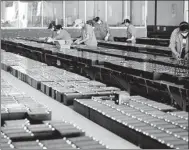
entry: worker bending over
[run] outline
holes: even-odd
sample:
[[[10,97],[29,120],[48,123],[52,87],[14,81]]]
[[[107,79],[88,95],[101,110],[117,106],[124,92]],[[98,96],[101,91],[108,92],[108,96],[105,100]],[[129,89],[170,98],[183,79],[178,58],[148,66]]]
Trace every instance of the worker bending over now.
[[[107,23],[102,21],[99,17],[97,17],[93,19],[95,23],[94,26],[95,27],[94,30],[97,40],[114,41],[113,37],[110,35],[110,32],[109,27]]]
[[[170,40],[170,44],[169,46],[171,49],[173,56],[174,57],[178,60],[183,59],[187,59],[189,58],[188,54],[189,50],[189,24],[186,22],[181,22],[178,28],[177,28],[172,32]]]
[[[61,47],[66,46],[64,45],[70,46],[73,42],[71,36],[67,31],[63,29],[61,25],[57,25],[55,26],[56,36],[53,38],[49,39],[49,41],[59,45]]]
[[[134,44],[135,42],[136,44],[136,27],[135,29],[134,25],[132,25],[129,19],[125,19],[123,23],[122,24],[127,27],[127,32],[126,30],[127,34],[126,32],[127,36],[127,42],[130,42]]]
[[[79,19],[75,20],[74,28],[75,27],[81,27],[81,30],[82,34],[81,38],[77,39],[74,43],[75,44],[79,44],[83,43],[88,46],[90,47],[97,48],[97,42],[95,34],[92,26],[88,24],[85,24],[83,20]]]

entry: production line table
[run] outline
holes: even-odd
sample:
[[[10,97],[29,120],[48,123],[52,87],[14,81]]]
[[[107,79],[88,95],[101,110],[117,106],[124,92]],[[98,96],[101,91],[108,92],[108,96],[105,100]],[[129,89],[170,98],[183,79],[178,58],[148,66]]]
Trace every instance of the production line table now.
[[[173,107],[152,101],[143,97],[137,96],[129,96],[129,93],[125,92],[113,87],[106,87],[106,85],[99,82],[93,81],[81,76],[52,66],[48,66],[43,63],[29,59],[25,57],[10,53],[2,52],[2,68],[7,71],[8,71],[16,77],[48,95],[60,102],[66,98],[72,99],[74,103],[74,110],[80,113],[89,119],[93,121],[120,136],[143,148],[188,148],[188,116],[187,112],[178,111]],[[4,141],[3,146],[6,147],[14,147],[19,148],[20,146],[32,148],[39,148],[39,146],[46,148],[51,147],[51,143],[56,143],[53,148],[59,147],[74,148],[106,148],[98,142],[84,136],[82,131],[73,127],[62,121],[44,121],[38,125],[31,124],[26,120],[22,120],[15,122],[5,122],[6,127],[2,128]],[[124,97],[124,105],[119,105],[114,104],[119,98],[119,94]],[[24,128],[12,128],[11,124],[24,124]],[[22,140],[26,138],[34,142],[26,142]],[[105,92],[100,95],[100,91],[104,91],[112,91],[109,93]],[[90,88],[97,92],[91,94]],[[40,86],[36,86],[36,83],[40,83]],[[78,138],[73,140],[73,136]],[[72,145],[67,145],[71,141]],[[55,138],[52,141],[52,136]],[[67,141],[62,142],[62,139]],[[8,135],[9,139],[6,141]],[[69,128],[66,131],[65,128]]]
[[[188,81],[187,76],[180,75],[175,77],[175,71],[177,67],[181,69],[187,70],[187,67],[183,66],[179,66],[175,64],[175,62],[167,57],[153,56],[156,54],[148,54],[147,57],[158,57],[156,61],[160,64],[153,62],[155,58],[146,60],[147,59],[140,59],[144,61],[140,62],[136,61],[140,56],[145,54],[130,52],[126,55],[132,55],[133,60],[128,60],[122,57],[120,53],[124,52],[117,49],[118,54],[115,54],[116,50],[106,50],[108,49],[98,50],[90,49],[83,46],[78,46],[73,49],[66,49],[59,51],[52,45],[38,43],[18,40],[8,41],[13,45],[18,41],[17,48],[19,44],[21,54],[28,49],[31,51],[37,51],[44,62],[50,65],[56,65],[58,59],[62,64],[58,67],[63,67],[69,69],[71,65],[73,71],[80,70],[87,70],[88,75],[92,74],[93,78],[97,74],[101,73],[101,80],[109,82],[117,82],[112,78],[118,78],[122,83],[122,88],[130,90],[133,84],[142,84],[144,91],[143,96],[153,96],[157,101],[157,97],[154,97],[154,94],[162,94],[164,98],[166,94],[166,99],[162,100],[172,104],[175,99],[179,102],[179,106],[186,111],[186,105],[188,105]],[[132,75],[136,76],[141,77],[138,83],[127,77]],[[149,87],[156,89],[150,95],[149,91]],[[146,89],[146,85],[147,80],[151,82]],[[183,89],[186,96],[182,97]],[[170,60],[170,63],[165,63],[165,61]],[[169,90],[172,85],[174,90]],[[25,54],[25,56],[31,56],[33,55]],[[11,50],[15,52],[15,48]],[[12,48],[8,48],[9,51]],[[163,82],[157,80],[159,80],[165,81]],[[176,84],[170,84],[171,82]],[[159,88],[163,86],[165,88]],[[172,94],[176,92],[176,95]],[[159,60],[163,59],[163,61]]]

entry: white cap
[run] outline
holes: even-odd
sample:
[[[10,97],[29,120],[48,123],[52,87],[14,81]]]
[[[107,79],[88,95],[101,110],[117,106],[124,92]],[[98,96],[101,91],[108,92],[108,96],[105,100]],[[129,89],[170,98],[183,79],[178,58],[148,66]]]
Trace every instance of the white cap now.
[[[74,27],[80,26],[83,22],[83,20],[81,19],[76,19],[74,25]]]

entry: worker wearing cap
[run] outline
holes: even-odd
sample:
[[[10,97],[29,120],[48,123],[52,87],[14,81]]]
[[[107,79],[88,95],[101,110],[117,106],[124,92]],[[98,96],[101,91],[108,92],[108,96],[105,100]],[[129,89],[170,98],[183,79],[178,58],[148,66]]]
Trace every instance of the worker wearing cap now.
[[[71,45],[73,42],[71,36],[66,30],[62,28],[62,25],[57,25],[55,26],[56,34],[57,34],[52,40],[53,42],[58,41],[63,41],[58,43],[60,43],[64,45]]]
[[[75,22],[74,27],[81,27],[82,37],[78,39],[73,43],[78,44],[79,44],[83,43],[88,46],[92,47],[97,48],[97,42],[95,34],[92,26],[88,24],[85,24],[83,20],[79,19],[78,18]]]
[[[189,43],[189,24],[186,22],[181,22],[178,28],[177,28],[172,32],[170,40],[170,44],[169,46],[171,49],[173,55],[177,60],[182,59],[188,59]]]
[[[93,19],[95,22],[94,26],[95,28],[94,30],[97,40],[114,41],[112,35],[111,37],[109,27],[107,23],[102,21],[99,17],[97,17]]]
[[[123,23],[122,24],[127,27],[127,41],[133,43],[133,44],[136,43],[136,27],[135,29],[134,25],[132,25],[129,19],[125,19]]]

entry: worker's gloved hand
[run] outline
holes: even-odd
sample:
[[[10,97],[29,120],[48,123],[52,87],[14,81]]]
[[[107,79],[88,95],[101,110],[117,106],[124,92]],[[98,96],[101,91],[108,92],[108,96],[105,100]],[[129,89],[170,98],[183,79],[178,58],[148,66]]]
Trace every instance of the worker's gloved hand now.
[[[74,42],[78,45],[82,43],[79,41]]]
[[[107,41],[108,41],[109,36],[106,36],[104,40]]]
[[[48,42],[50,42],[48,43],[52,42],[54,43],[54,39],[53,39],[49,37],[47,41]]]
[[[180,54],[178,53],[176,53],[175,56],[176,59],[179,60],[180,60]]]

